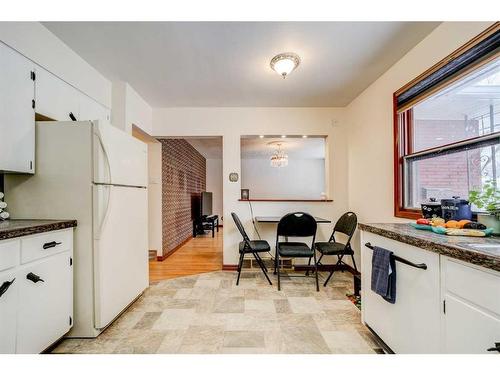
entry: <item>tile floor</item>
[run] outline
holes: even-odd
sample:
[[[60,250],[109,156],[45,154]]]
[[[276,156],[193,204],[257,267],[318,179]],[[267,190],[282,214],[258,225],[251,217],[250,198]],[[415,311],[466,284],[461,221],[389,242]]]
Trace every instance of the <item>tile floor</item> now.
[[[162,281],[154,284],[118,319],[102,334],[97,339],[65,339],[51,352],[56,353],[264,353],[268,354],[285,353],[373,353],[382,351],[369,330],[360,323],[360,311],[344,296],[352,291],[352,277],[347,273],[338,273],[326,288],[322,287],[319,293],[314,290],[314,278],[283,278],[282,291],[278,292],[276,285],[270,286],[259,272],[243,271],[239,286],[235,285],[235,273],[220,271]]]

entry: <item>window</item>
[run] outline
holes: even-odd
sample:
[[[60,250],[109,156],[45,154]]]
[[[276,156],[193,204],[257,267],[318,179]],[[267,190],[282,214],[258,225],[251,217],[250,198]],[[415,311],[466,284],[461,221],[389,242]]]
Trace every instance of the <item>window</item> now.
[[[486,181],[500,185],[500,32],[497,24],[480,36],[465,49],[460,50],[417,79],[394,94],[395,116],[395,215],[399,217],[414,218],[420,216],[420,204],[432,198],[440,199],[455,196],[468,198],[469,191],[480,189]]]

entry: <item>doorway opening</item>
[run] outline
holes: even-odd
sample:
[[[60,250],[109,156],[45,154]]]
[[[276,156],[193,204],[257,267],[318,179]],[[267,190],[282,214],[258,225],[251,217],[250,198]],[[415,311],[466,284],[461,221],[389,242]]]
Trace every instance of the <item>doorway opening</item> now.
[[[155,163],[160,165],[161,173],[161,204],[155,204],[161,207],[161,246],[156,258],[150,260],[150,282],[220,270],[222,269],[223,230],[222,183],[222,137],[158,137],[160,155],[155,156]]]

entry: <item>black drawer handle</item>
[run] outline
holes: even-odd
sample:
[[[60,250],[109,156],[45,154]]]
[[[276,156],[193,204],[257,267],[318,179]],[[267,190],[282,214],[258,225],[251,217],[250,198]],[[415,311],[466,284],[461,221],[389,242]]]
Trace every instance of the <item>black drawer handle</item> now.
[[[0,297],[7,291],[14,282],[15,281],[15,277],[12,281],[7,281],[3,282],[1,286],[0,287]]]
[[[495,346],[487,349],[487,351],[491,352],[496,351],[500,353],[500,342],[496,343],[495,342]]]
[[[27,274],[26,278],[31,281],[35,283],[40,282],[44,282],[44,280],[42,279],[37,275],[31,272],[28,274]]]
[[[44,251],[46,249],[47,249],[55,247],[61,244],[61,242],[52,241],[52,242],[45,243],[43,246]]]

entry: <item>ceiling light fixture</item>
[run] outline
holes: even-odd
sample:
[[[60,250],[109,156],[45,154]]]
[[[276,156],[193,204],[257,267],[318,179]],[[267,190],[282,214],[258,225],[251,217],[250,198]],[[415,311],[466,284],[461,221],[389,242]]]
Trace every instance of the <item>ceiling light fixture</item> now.
[[[277,55],[273,57],[270,63],[270,67],[284,78],[289,75],[292,71],[296,69],[300,63],[300,57],[294,53],[288,52],[286,53],[282,53]]]
[[[275,146],[277,146],[277,148],[273,155],[272,155],[270,159],[270,163],[271,167],[286,167],[288,164],[288,156],[281,148],[282,145],[283,144],[279,143]]]
[[[262,138],[260,139],[264,138],[264,135],[259,135],[259,138]]]

